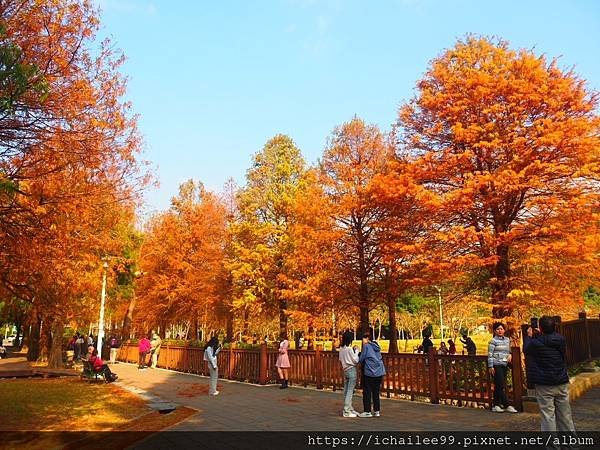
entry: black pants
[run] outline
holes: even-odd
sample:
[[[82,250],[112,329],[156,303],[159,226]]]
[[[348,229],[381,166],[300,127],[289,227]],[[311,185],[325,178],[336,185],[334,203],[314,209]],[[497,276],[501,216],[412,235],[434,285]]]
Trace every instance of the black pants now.
[[[146,358],[147,352],[139,352],[139,360],[138,367],[141,368],[145,368],[146,366]]]
[[[113,376],[113,375],[110,369],[107,364],[103,364],[103,365],[97,372],[102,374],[104,376],[105,380],[112,380]]]
[[[508,403],[506,391],[507,366],[494,366],[494,385],[493,404],[496,406],[507,407]]]
[[[375,377],[363,376],[363,407],[365,412],[371,412],[371,400],[373,403],[374,411],[380,411],[380,390],[382,379],[382,377]]]

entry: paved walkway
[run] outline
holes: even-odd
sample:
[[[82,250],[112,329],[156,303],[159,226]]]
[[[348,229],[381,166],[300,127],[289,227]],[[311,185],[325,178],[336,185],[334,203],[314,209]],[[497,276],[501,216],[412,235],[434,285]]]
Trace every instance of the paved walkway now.
[[[29,361],[27,361],[26,357],[19,354],[10,354],[9,352],[9,357],[0,359],[0,378],[4,377],[23,376],[33,376],[33,370]]]
[[[356,431],[366,428],[364,421],[368,420],[368,429],[372,431],[470,431],[474,430],[491,431],[539,431],[539,415],[526,413],[512,414],[496,414],[484,409],[462,408],[409,401],[382,399],[381,418],[366,419],[341,417],[343,401],[342,393],[297,387],[281,390],[275,385],[262,386],[219,380],[220,395],[213,397],[207,395],[208,378],[159,369],[139,371],[135,365],[121,363],[111,367],[119,376],[118,384],[128,388],[142,390],[165,400],[197,409],[199,413],[174,427],[174,431]],[[597,431],[600,427],[600,387],[587,394],[574,404],[574,419],[579,430]],[[361,396],[354,396],[354,405],[357,410],[362,410]]]

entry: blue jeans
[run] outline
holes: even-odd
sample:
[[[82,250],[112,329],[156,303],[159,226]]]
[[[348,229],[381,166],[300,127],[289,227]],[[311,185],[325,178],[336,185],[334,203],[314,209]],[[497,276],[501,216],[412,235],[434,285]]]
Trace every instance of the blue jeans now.
[[[357,379],[357,372],[355,366],[344,371],[344,407],[343,411],[347,413],[351,412],[354,410],[352,406],[352,400],[354,389],[356,385]]]

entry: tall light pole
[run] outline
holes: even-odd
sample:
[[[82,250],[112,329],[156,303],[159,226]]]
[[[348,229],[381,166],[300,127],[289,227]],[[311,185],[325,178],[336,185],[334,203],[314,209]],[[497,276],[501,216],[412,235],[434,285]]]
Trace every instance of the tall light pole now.
[[[434,286],[438,293],[439,313],[440,319],[440,323],[441,339],[443,342],[444,338],[443,323],[442,300],[441,293],[441,288],[437,286]]]
[[[97,348],[99,357],[101,358],[102,352],[102,347],[104,336],[104,312],[105,306],[106,286],[106,282],[108,263],[105,261],[103,265],[103,277],[102,284],[101,301],[99,321],[99,329],[97,339]]]

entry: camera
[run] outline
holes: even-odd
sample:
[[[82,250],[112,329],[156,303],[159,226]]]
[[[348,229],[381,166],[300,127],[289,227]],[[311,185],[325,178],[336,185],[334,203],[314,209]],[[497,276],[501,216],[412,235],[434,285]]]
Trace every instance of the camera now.
[[[536,317],[532,317],[530,322],[531,328],[533,328],[535,330],[539,328],[539,319]]]

